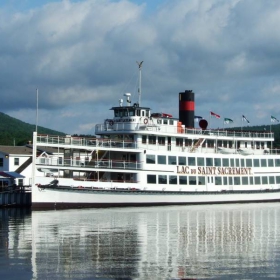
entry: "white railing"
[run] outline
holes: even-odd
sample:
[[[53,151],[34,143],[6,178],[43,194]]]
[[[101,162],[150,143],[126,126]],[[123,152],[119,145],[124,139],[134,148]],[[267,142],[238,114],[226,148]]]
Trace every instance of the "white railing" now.
[[[183,134],[194,135],[221,136],[229,137],[260,138],[264,138],[274,140],[274,132],[250,131],[237,131],[221,129],[222,130],[216,129],[218,130],[212,129],[210,130],[192,129],[168,125],[157,125],[153,124],[149,125],[142,124],[136,123],[138,124],[130,124],[129,129],[128,129],[127,124],[123,123],[117,123],[110,127],[110,126],[102,124],[97,124],[95,128],[95,134],[104,133],[108,133],[116,131],[124,132],[128,130],[130,131],[146,131],[155,132],[176,134],[181,135]]]
[[[37,135],[37,146],[52,146],[56,147],[61,146],[61,147],[66,146],[89,147],[97,150],[100,148],[134,149],[139,149],[160,150],[167,151],[194,152],[198,151],[199,152],[203,151],[210,152],[222,152],[218,149],[221,146],[214,147],[205,145],[199,146],[192,150],[192,146],[180,146],[167,144],[167,142],[164,144],[159,144],[158,142],[152,143],[147,142],[145,143],[140,142],[124,141],[117,141],[108,139],[98,138],[93,138],[70,136],[63,136],[41,135]],[[275,154],[280,154],[280,149],[260,148],[256,147],[256,148],[252,150],[265,150],[266,153]],[[228,133],[227,136],[231,133],[235,133],[237,134],[242,132],[220,131],[215,131],[218,133]],[[194,130],[187,129],[188,134],[191,130],[196,133],[200,130]],[[232,150],[234,153],[238,151],[233,148]],[[203,131],[203,133],[207,133],[210,131]],[[261,133],[262,135],[266,135],[265,133]],[[243,132],[244,134],[249,132]],[[213,133],[213,131],[210,132]]]
[[[88,161],[73,159],[72,158],[68,159],[58,160],[57,158],[53,157],[45,158],[47,157],[38,157],[36,160],[36,164],[39,165],[49,166],[64,167],[77,167],[85,169],[89,168],[89,169],[93,168],[110,169],[121,169],[138,170],[143,168],[143,163],[139,162],[135,162],[119,160],[96,160]]]

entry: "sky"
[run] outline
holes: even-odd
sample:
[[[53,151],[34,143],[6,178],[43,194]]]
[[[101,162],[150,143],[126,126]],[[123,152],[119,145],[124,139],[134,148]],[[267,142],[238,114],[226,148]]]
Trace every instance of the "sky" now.
[[[195,94],[195,114],[207,119],[212,128],[244,125],[241,120],[243,114],[250,121],[250,125],[270,125],[271,115],[280,120],[280,0],[152,0],[62,0],[0,0],[0,111],[30,124],[36,124],[37,98],[36,89],[38,89],[38,125],[70,134],[95,134],[95,125],[113,117],[112,107],[117,105],[125,93],[131,93],[133,103],[138,101],[138,67],[136,61],[144,61],[142,69],[142,88],[141,105],[152,109],[153,113],[159,112],[170,113],[175,117],[179,117],[179,92],[192,89]],[[227,125],[223,124],[223,118],[231,118],[235,123]],[[210,111],[220,115],[221,119],[209,118]]]

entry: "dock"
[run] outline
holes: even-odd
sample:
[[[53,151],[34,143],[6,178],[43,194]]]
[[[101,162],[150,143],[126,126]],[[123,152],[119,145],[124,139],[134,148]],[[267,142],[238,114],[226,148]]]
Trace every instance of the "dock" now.
[[[31,192],[26,192],[22,191],[18,192],[12,191],[10,191],[5,192],[0,192],[0,208],[11,207],[31,207],[32,202],[31,201]]]

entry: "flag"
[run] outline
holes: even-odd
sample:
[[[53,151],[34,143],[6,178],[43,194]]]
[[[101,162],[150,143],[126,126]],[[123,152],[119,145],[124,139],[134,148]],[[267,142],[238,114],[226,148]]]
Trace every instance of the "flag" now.
[[[215,117],[219,119],[220,117],[221,116],[217,114],[211,111],[210,110],[210,115]]]
[[[224,118],[224,123],[226,124],[233,123],[233,120],[229,118]]]
[[[197,122],[198,122],[203,118],[200,116],[194,116],[194,120]]]
[[[279,122],[279,120],[273,116],[271,116],[271,122]]]
[[[242,121],[247,121],[245,122],[250,123],[248,119],[243,115],[242,116]]]

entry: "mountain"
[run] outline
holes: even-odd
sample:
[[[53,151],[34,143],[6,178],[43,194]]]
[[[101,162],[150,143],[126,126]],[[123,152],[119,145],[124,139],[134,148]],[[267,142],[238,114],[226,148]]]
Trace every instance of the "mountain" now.
[[[8,145],[12,146],[14,145],[18,146],[26,144],[30,141],[33,141],[33,132],[35,131],[36,127],[35,125],[32,125],[21,121],[15,118],[9,116],[1,112],[0,113],[0,145]],[[38,134],[65,135],[67,134],[39,126],[38,125],[37,129]]]

